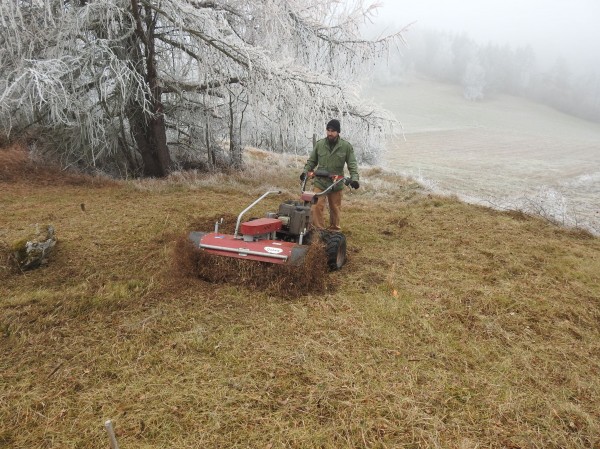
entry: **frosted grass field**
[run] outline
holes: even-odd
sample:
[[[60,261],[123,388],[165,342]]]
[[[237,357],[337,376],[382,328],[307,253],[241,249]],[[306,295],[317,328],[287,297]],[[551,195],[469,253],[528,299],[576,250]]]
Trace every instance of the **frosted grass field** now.
[[[600,235],[600,125],[565,115],[545,106],[514,97],[500,95],[482,102],[467,102],[462,98],[460,87],[418,80],[400,86],[375,88],[368,91],[372,99],[394,113],[403,127],[387,144],[386,152],[382,156],[382,164],[403,175],[414,178],[437,193],[454,194],[466,201],[500,208],[519,209],[540,214],[569,226],[580,226]]]

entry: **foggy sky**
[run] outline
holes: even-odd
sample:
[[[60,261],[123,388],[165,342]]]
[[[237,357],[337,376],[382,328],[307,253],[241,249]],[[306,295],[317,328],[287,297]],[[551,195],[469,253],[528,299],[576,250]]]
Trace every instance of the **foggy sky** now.
[[[381,0],[382,7],[378,10],[376,23],[399,27],[415,22],[411,28],[441,30],[467,34],[480,44],[494,43],[514,46],[531,45],[541,63],[552,64],[559,56],[564,58],[573,69],[587,71],[600,68],[600,0],[594,0],[432,0]],[[410,30],[405,35],[410,45]]]

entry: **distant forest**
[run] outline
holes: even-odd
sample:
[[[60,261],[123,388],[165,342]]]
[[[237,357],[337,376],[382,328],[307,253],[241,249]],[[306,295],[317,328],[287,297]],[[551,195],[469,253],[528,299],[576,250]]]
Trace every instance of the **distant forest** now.
[[[560,58],[549,68],[541,69],[534,50],[529,46],[514,48],[508,45],[487,44],[482,46],[465,34],[454,34],[446,32],[428,30],[411,33],[408,45],[403,47],[395,54],[391,55],[387,67],[377,71],[376,81],[386,84],[402,81],[407,75],[416,73],[425,75],[440,81],[450,82],[462,86],[464,98],[473,101],[480,101],[498,92],[523,97],[546,104],[560,111],[588,120],[600,123],[600,72],[599,67],[582,73],[572,70],[564,59]]]

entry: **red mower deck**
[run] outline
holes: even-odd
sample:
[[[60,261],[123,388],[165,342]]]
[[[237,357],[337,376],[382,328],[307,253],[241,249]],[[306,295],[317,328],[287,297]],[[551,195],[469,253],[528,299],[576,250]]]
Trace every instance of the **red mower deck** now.
[[[241,239],[236,239],[233,235],[218,233],[210,233],[194,232],[190,234],[190,238],[198,248],[203,250],[210,254],[229,257],[281,264],[296,264],[301,262],[307,251],[307,247],[296,243],[277,240],[266,239],[254,241],[245,241]]]

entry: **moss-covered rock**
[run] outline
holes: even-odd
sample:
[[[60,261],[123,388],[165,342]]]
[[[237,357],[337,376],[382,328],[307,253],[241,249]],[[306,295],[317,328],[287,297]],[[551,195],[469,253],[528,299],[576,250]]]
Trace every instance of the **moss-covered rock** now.
[[[56,243],[55,231],[53,225],[36,225],[36,231],[30,234],[13,242],[11,246],[11,251],[15,262],[21,270],[27,270],[36,268],[44,264],[48,263],[48,259]]]

